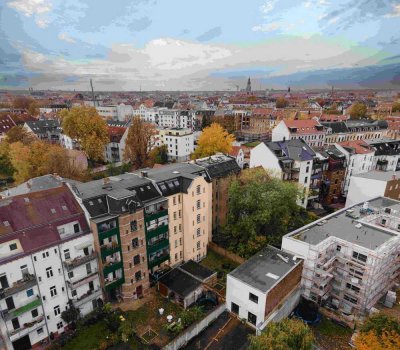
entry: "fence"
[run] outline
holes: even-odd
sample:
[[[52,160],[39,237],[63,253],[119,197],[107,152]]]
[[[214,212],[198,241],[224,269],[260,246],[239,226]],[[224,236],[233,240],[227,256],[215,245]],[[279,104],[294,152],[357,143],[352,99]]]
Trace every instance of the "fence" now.
[[[209,241],[208,248],[221,255],[239,264],[243,264],[246,260],[243,258],[231,252],[230,252],[216,244],[212,242],[210,242]]]
[[[163,346],[163,350],[177,350],[184,346],[184,345],[201,332],[211,323],[223,313],[226,309],[225,304],[221,304],[214,310],[210,313],[203,319],[199,322],[190,326],[181,334],[164,347]]]

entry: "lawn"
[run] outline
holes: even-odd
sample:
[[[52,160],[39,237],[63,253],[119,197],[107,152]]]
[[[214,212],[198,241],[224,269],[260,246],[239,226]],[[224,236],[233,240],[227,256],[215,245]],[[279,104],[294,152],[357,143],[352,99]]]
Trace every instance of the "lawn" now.
[[[73,350],[82,349],[93,350],[97,349],[101,342],[105,339],[109,332],[106,328],[105,321],[100,322],[95,324],[81,330],[79,332],[77,336],[63,347],[64,350]]]
[[[352,348],[348,344],[351,338],[353,332],[350,328],[344,327],[332,321],[323,316],[321,322],[317,325],[313,327],[314,334],[316,339],[316,342],[319,347],[324,350],[347,350]]]
[[[199,263],[202,265],[218,273],[218,276],[221,283],[225,285],[226,283],[226,275],[237,267],[239,264],[230,259],[223,256],[217,253],[211,249],[209,249],[206,257]]]
[[[244,146],[249,147],[254,147],[261,143],[260,141],[255,141],[251,142],[244,144]]]

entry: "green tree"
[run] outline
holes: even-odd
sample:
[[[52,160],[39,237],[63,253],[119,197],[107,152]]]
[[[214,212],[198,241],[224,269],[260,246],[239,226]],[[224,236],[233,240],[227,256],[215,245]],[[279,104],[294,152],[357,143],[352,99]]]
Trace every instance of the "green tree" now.
[[[199,138],[198,142],[198,146],[192,156],[193,160],[194,159],[205,157],[213,155],[218,152],[229,153],[232,149],[232,144],[235,140],[234,136],[226,131],[220,124],[216,123],[212,123],[210,126],[205,128]]]
[[[296,185],[273,177],[260,167],[242,171],[241,175],[231,183],[229,191],[228,214],[226,226],[222,230],[221,243],[226,245],[231,250],[243,257],[247,258],[251,256],[267,244],[280,244],[282,236],[292,230],[305,224],[310,221],[307,212],[296,204],[297,198],[301,193]]]
[[[96,161],[104,159],[104,148],[107,143],[109,143],[109,139],[106,122],[98,115],[97,110],[93,107],[74,107],[69,110],[63,110],[59,113],[62,120],[62,127],[65,134],[78,141],[82,149],[86,154],[88,158]]]
[[[350,117],[353,119],[361,119],[365,117],[366,115],[367,109],[366,105],[360,102],[357,102],[353,104],[350,109]]]
[[[12,165],[10,155],[10,150],[9,143],[5,141],[1,141],[3,142],[0,142],[0,178],[5,178],[14,176],[13,175],[15,170],[13,166]]]
[[[16,142],[20,142],[24,144],[24,145],[28,145],[34,142],[34,141],[38,139],[31,133],[21,126],[13,126],[6,134],[6,141],[10,144]]]
[[[395,102],[394,104],[393,102],[392,108],[392,112],[400,112],[400,102]]]
[[[168,162],[168,149],[167,145],[163,145],[161,146],[157,146],[152,149],[149,153],[149,160],[150,158],[152,164],[167,164]]]
[[[373,331],[380,336],[384,331],[394,331],[400,335],[400,322],[396,319],[392,317],[386,315],[382,313],[377,313],[368,317],[360,328],[360,331],[366,333],[372,330]]]
[[[148,165],[149,157],[149,153],[152,148],[154,136],[156,131],[153,125],[149,123],[144,121],[138,116],[135,116],[132,120],[128,133],[125,146],[124,159],[129,161],[133,166],[135,170]]]
[[[68,324],[72,324],[75,325],[76,321],[78,320],[80,316],[80,312],[79,308],[76,308],[71,300],[70,300],[68,304],[68,308],[61,313],[61,316],[62,320]]]
[[[312,331],[305,323],[300,320],[294,319],[287,319],[277,322],[271,322],[259,336],[252,336],[250,339],[250,344],[247,350],[312,350],[314,339]]]
[[[203,115],[202,119],[201,128],[202,130],[207,127],[211,125],[211,119],[209,115],[208,114],[204,114],[206,115]]]
[[[288,101],[282,96],[280,97],[278,97],[276,101],[276,108],[284,108],[288,106]]]

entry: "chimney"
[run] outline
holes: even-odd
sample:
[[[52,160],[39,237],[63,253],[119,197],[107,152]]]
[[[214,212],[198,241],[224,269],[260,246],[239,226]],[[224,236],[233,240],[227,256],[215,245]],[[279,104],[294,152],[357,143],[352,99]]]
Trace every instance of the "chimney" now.
[[[103,178],[103,184],[105,185],[109,183],[110,181],[111,180],[107,177]]]
[[[393,173],[392,178],[392,180],[397,180],[397,176],[396,173]]]
[[[143,170],[141,172],[141,177],[143,178],[147,177],[148,173],[147,171]]]

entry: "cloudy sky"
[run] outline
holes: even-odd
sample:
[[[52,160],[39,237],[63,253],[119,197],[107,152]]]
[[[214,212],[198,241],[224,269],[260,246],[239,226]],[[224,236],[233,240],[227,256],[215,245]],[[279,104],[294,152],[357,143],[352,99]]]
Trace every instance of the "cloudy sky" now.
[[[236,83],[244,87],[246,77],[251,76],[255,87],[265,88],[290,82],[281,77],[309,76],[332,72],[349,72],[393,66],[400,61],[400,0],[249,0],[243,1],[221,0],[0,0],[0,87],[32,87],[38,89],[88,89],[89,79],[93,78],[96,88],[100,90],[176,90],[195,90],[236,89]]]

